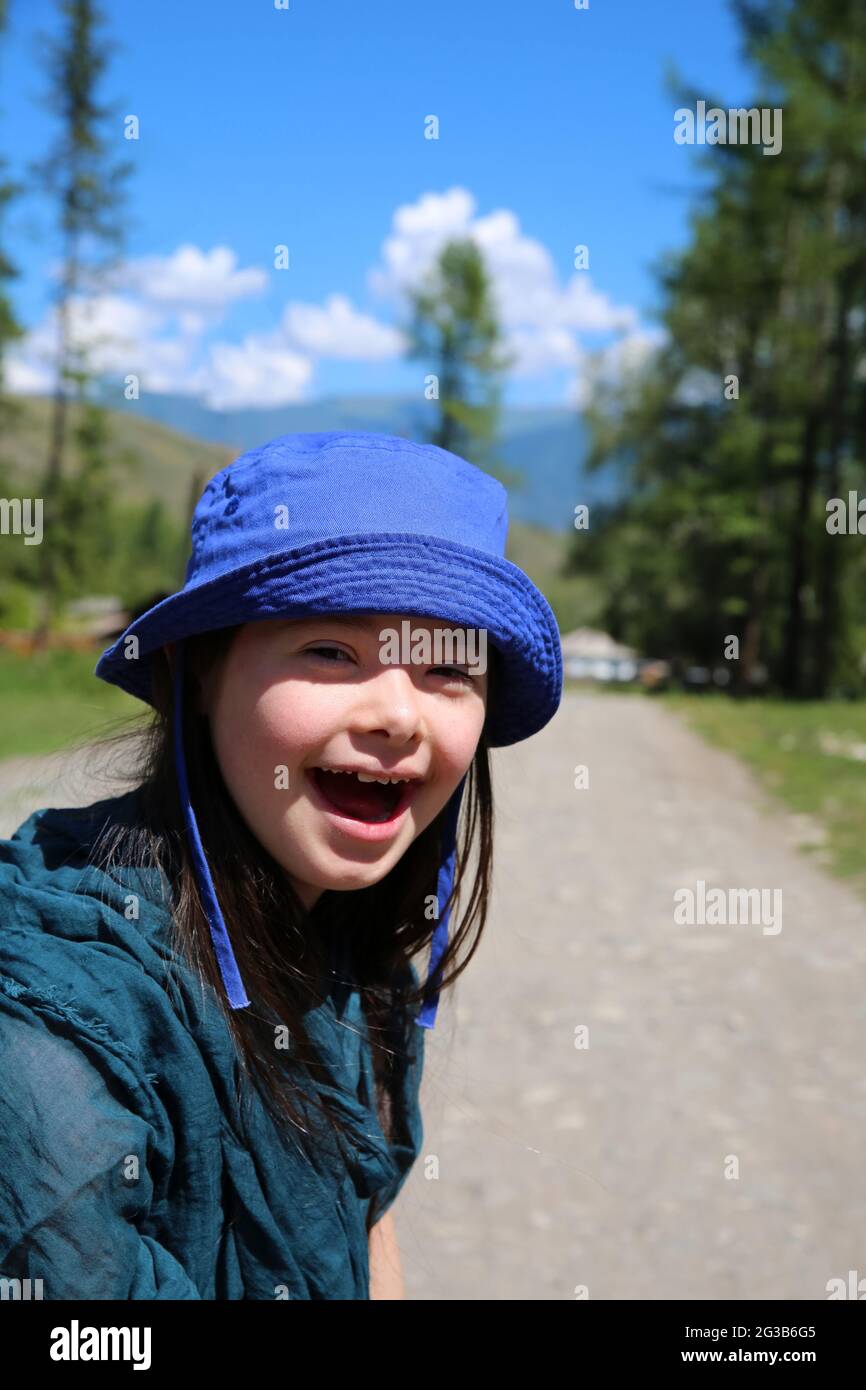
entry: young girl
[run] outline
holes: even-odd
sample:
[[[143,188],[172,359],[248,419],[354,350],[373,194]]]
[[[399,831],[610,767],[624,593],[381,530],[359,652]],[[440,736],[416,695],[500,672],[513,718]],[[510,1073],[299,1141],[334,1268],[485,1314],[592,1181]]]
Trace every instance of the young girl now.
[[[102,656],[94,672],[153,706],[132,790],[81,809],[37,810],[0,848],[0,1278],[43,1281],[22,1291],[48,1299],[360,1299],[403,1296],[390,1210],[423,1143],[419,1103],[424,1027],[433,1027],[439,996],[468,965],[485,923],[491,864],[492,812],[488,749],[531,736],[551,719],[562,695],[559,634],[552,611],[525,574],[505,558],[506,494],[497,481],[439,447],[369,433],[299,434],[280,437],[215,474],[196,507],[185,586],[138,618]],[[449,942],[449,910],[463,891],[471,848],[478,850],[465,910]],[[413,962],[430,949],[425,986]]]

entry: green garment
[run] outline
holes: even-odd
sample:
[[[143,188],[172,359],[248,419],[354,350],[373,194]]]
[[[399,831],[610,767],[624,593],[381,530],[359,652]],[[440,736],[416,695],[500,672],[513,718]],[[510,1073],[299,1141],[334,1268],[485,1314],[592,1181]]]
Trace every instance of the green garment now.
[[[237,1055],[225,1018],[210,986],[203,986],[169,945],[165,879],[156,868],[101,870],[86,862],[87,851],[106,818],[135,817],[135,791],[82,808],[35,811],[0,847],[0,1279],[41,1279],[44,1299],[368,1299],[369,1276],[366,1214],[372,1199],[378,1219],[395,1200],[420,1150],[423,1132],[419,1102],[424,1030],[410,1019],[408,1056],[401,1067],[394,1142],[388,1145],[376,1115],[370,1042],[356,984],[342,959],[324,1002],[309,1010],[305,1021],[328,1069],[328,1094],[351,1125],[351,1142],[335,1137],[302,1153],[299,1141],[285,1139],[252,1087],[242,1108],[236,1100]]]

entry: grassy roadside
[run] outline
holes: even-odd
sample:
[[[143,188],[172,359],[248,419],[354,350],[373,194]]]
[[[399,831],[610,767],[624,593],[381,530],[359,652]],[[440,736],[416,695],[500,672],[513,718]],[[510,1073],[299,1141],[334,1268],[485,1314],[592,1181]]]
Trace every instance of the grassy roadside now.
[[[96,678],[92,672],[100,655],[58,650],[49,650],[37,655],[25,657],[8,651],[0,651],[0,758],[54,753],[82,739],[94,738],[105,732],[110,721],[132,714],[145,707],[122,691]]]
[[[743,759],[767,790],[782,801],[790,811],[808,817],[823,830],[822,843],[803,847],[818,851],[821,861],[830,871],[848,880],[853,888],[866,897],[866,704],[841,701],[790,703],[771,699],[733,700],[721,695],[710,694],[699,696],[668,694],[658,697],[709,742]]]

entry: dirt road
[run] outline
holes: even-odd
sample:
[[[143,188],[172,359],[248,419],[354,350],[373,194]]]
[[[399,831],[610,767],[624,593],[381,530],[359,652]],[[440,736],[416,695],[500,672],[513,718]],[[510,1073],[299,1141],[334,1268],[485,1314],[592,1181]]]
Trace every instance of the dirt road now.
[[[569,696],[553,724],[527,744],[496,751],[497,867],[494,909],[480,949],[428,1037],[424,1089],[426,1164],[417,1164],[395,1209],[409,1297],[458,1300],[573,1299],[582,1285],[591,1299],[825,1299],[828,1279],[866,1276],[866,906],[793,847],[793,821],[764,802],[740,764],[705,745],[657,703],[625,696]],[[771,932],[769,914],[753,925],[677,925],[674,894],[701,881],[710,887],[782,889],[781,931]],[[587,766],[589,787],[576,790],[574,768]],[[574,1046],[579,1028],[588,1029],[588,1047]]]

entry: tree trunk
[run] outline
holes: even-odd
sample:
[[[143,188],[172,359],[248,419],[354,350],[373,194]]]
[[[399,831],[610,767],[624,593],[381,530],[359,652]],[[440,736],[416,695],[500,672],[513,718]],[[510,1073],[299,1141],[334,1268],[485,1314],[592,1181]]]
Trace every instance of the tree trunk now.
[[[847,274],[839,285],[834,353],[834,366],[826,407],[829,424],[827,498],[839,496],[841,477],[841,457],[846,438],[847,404],[850,379],[850,346],[848,328],[848,318],[851,306],[851,277]],[[840,537],[827,533],[825,528],[820,559],[819,586],[819,619],[816,632],[814,654],[813,694],[817,698],[826,698],[833,676],[841,627],[839,605]]]
[[[59,520],[59,503],[68,417],[68,400],[65,375],[70,351],[69,303],[78,281],[77,246],[73,235],[66,238],[64,277],[58,307],[58,347],[57,370],[52,413],[52,433],[47,466],[43,483],[46,545],[40,600],[40,613],[33,636],[33,648],[38,651],[46,647],[52,616],[56,613],[58,600],[58,576],[54,544]]]
[[[807,576],[807,543],[812,499],[817,473],[817,446],[819,431],[819,418],[816,410],[810,408],[804,428],[795,511],[790,534],[789,560],[790,568],[788,607],[781,677],[781,684],[784,695],[793,698],[803,694],[804,678],[803,668],[804,632],[803,593]]]

